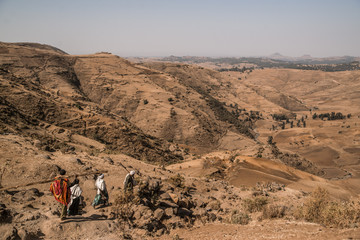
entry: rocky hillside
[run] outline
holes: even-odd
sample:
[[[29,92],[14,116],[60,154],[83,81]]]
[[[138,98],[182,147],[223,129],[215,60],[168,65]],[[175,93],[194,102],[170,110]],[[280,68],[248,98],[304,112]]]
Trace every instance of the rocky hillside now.
[[[294,239],[304,239],[357,238],[360,215],[359,186],[359,117],[358,72],[328,73],[282,69],[267,69],[233,73],[219,72],[196,65],[156,62],[134,63],[108,53],[74,56],[50,46],[30,43],[0,43],[0,231],[5,239],[249,239]],[[49,183],[60,169],[66,169],[72,181],[77,174],[83,191],[84,204],[80,214],[60,222],[58,206],[49,191]],[[110,206],[90,207],[95,195],[93,176],[103,172],[110,195]],[[137,184],[132,195],[124,195],[123,180],[129,169],[137,171]]]
[[[0,115],[1,120],[0,126],[2,134],[17,134],[32,138],[37,146],[50,152],[59,150],[63,152],[71,152],[84,150],[97,152],[106,151],[121,152],[145,161],[166,162],[177,161],[182,158],[182,152],[178,150],[176,146],[147,134],[123,118],[103,108],[90,100],[84,91],[73,67],[78,59],[48,48],[41,48],[20,44],[9,44],[1,43],[0,71],[1,75],[0,98],[1,102]]]
[[[208,151],[213,148],[219,147],[221,141],[229,131],[236,133],[240,139],[248,138],[250,143],[255,134],[252,130],[252,120],[246,121],[238,118],[220,99],[217,91],[221,89],[223,78],[216,72],[186,65],[168,65],[179,74],[170,74],[164,69],[158,69],[152,66],[135,65],[116,56],[108,54],[100,54],[88,56],[77,56],[74,68],[80,82],[82,91],[94,102],[116,114],[124,116],[131,122],[148,134],[184,145],[189,148],[200,151]],[[246,111],[240,114],[244,115]]]

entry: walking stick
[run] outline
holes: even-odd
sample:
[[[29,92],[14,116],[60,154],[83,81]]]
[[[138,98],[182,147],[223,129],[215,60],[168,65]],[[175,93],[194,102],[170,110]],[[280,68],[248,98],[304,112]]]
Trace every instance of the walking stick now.
[[[131,172],[120,162],[117,163],[122,167],[129,173]]]
[[[54,179],[47,179],[49,180],[45,180],[34,182],[29,183],[20,185],[13,186],[0,188],[0,191],[5,191],[11,189],[16,189],[21,187],[25,187],[39,184],[48,183],[54,181]],[[103,173],[107,173],[109,171],[95,171],[86,173],[72,175],[70,176],[66,176],[70,178],[71,177],[85,176],[95,174]]]

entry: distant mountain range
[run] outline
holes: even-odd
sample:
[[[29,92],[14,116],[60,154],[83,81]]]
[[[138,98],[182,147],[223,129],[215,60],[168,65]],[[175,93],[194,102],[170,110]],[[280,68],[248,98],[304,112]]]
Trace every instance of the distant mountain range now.
[[[335,71],[358,70],[360,69],[360,57],[348,56],[341,56],[321,58],[314,58],[309,55],[304,55],[300,57],[291,57],[283,56],[278,53],[276,53],[269,56],[249,57],[220,57],[214,58],[210,57],[188,56],[172,56],[153,59],[149,59],[168,62],[174,62],[191,64],[210,63],[218,65],[220,70],[225,70],[219,65],[223,64],[237,67],[242,64],[251,64],[257,68],[285,68],[309,70]],[[145,58],[141,59],[140,58],[135,60],[139,62],[149,60]],[[228,67],[224,68],[228,70]]]
[[[313,56],[307,54],[300,57],[294,57],[284,56],[279,53],[275,53],[269,56],[261,57],[263,58],[282,61],[297,63],[306,64],[336,64],[347,63],[360,60],[360,57],[348,56],[337,56],[331,57],[319,58],[311,57]]]

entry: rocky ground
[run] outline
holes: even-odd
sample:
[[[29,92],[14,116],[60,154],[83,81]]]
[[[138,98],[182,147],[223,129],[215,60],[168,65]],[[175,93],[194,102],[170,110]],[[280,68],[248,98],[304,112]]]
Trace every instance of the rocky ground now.
[[[228,179],[217,175],[219,164],[230,164],[227,155],[209,155],[201,159],[188,161],[166,168],[145,163],[124,155],[115,155],[101,154],[93,156],[86,153],[66,154],[59,152],[48,153],[38,149],[31,141],[12,135],[1,136],[0,147],[2,158],[2,177],[1,186],[8,189],[0,191],[1,213],[1,230],[4,234],[3,239],[155,239],[244,239],[266,239],[273,238],[286,239],[290,238],[299,239],[356,239],[360,233],[357,228],[330,228],[325,226],[296,219],[291,213],[309,197],[309,192],[274,182],[259,182],[252,187],[245,183],[237,187],[228,183]],[[70,176],[77,174],[90,173],[89,175],[79,177],[85,204],[81,215],[71,216],[64,221],[60,221],[58,204],[49,191],[49,183],[36,184],[22,188],[23,184],[50,179],[57,174],[59,168],[65,168]],[[91,203],[96,193],[93,176],[94,171],[105,172],[105,179],[109,192],[111,206],[92,208]],[[139,173],[136,178],[138,183],[134,190],[134,195],[124,196],[122,182],[127,172],[119,163],[130,169],[134,169]],[[255,201],[266,201],[266,206],[277,206],[282,209],[273,216],[267,216],[263,209],[249,210],[250,203]],[[305,174],[293,169],[294,176],[300,177]],[[280,167],[274,167],[273,177],[276,177],[275,169],[282,171]],[[238,160],[245,157],[237,155],[235,162],[239,164]],[[320,180],[313,176],[313,184]],[[209,159],[215,161],[209,163]]]

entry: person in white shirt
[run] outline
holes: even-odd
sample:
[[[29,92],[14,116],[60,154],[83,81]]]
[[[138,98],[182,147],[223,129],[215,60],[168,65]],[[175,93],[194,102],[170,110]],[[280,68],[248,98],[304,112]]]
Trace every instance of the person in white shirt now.
[[[92,205],[94,207],[102,203],[102,204],[107,205],[109,201],[109,198],[106,186],[104,179],[104,174],[102,174],[98,176],[96,180],[95,185],[97,189],[97,193],[93,202]]]

